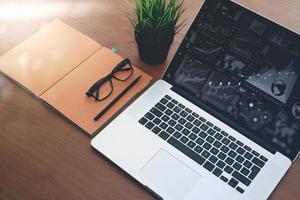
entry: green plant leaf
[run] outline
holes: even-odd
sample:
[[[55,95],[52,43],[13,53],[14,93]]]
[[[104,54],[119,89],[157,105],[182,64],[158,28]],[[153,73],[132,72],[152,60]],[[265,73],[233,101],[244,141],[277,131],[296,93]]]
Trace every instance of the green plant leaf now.
[[[136,0],[136,16],[137,16],[136,20],[129,18],[130,22],[134,28],[135,31],[140,34],[141,38],[146,41],[150,41],[160,43],[165,40],[173,39],[174,35],[178,33],[186,24],[186,19],[179,23],[180,18],[186,9],[184,6],[184,1],[174,0]]]

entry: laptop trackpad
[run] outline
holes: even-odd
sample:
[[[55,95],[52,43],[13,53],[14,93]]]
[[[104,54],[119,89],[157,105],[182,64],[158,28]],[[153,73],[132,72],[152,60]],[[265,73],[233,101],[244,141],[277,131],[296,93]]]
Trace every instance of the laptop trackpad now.
[[[193,187],[199,181],[201,176],[196,172],[187,166],[169,153],[165,150],[161,149],[141,170],[142,177],[146,179],[152,183],[158,188],[160,188],[166,193],[175,199],[183,199]]]

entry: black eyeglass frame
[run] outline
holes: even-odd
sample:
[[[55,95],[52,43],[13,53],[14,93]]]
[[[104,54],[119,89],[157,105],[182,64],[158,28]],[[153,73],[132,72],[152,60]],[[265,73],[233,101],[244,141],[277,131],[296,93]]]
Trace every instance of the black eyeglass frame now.
[[[123,60],[113,68],[112,72],[110,73],[106,76],[102,78],[92,85],[88,91],[87,90],[86,94],[88,97],[92,97],[96,100],[94,101],[102,101],[108,98],[112,93],[114,89],[112,80],[113,78],[119,81],[121,81],[123,82],[129,79],[132,75],[134,70],[130,60],[127,58]],[[108,81],[109,81],[111,89],[111,90],[107,95],[102,98],[99,98],[99,97],[101,86],[102,86]],[[128,71],[130,70],[130,73],[126,78],[122,79],[117,77],[116,74],[117,72]],[[127,66],[128,65],[130,66],[127,68],[123,68]]]

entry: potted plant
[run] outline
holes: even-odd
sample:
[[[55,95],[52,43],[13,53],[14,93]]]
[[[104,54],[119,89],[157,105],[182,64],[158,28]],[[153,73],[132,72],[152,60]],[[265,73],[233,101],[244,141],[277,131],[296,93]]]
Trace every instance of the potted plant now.
[[[148,64],[159,64],[165,61],[167,57],[170,47],[174,39],[174,37],[184,26],[184,22],[177,23],[185,9],[183,5],[183,1],[175,0],[136,0],[136,12],[137,18],[136,20],[129,18],[134,28],[135,38],[141,60]]]

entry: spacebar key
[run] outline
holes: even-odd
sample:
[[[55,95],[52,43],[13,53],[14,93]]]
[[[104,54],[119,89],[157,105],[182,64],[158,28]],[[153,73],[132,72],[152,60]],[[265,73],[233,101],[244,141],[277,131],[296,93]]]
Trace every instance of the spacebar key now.
[[[186,146],[181,143],[173,137],[172,137],[168,140],[168,144],[169,143],[176,148],[182,152],[196,162],[201,165],[205,162],[205,159],[204,158],[193,151]]]

